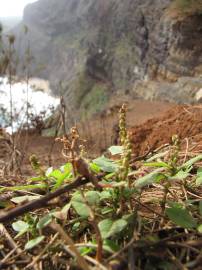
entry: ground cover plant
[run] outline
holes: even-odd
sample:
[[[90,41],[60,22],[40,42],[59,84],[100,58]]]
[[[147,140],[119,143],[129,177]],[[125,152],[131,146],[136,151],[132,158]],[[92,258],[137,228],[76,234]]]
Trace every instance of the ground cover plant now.
[[[134,157],[130,140],[130,134],[127,130],[126,123],[126,107],[124,104],[120,110],[119,123],[119,145],[112,145],[105,154],[95,159],[89,159],[84,140],[80,136],[76,127],[72,128],[69,134],[57,139],[63,144],[62,154],[65,160],[64,165],[58,168],[44,168],[36,156],[31,156],[30,160],[35,176],[28,179],[24,185],[14,186],[8,184],[0,187],[0,204],[1,208],[0,221],[1,225],[0,252],[0,267],[6,269],[151,269],[201,269],[202,254],[201,250],[202,240],[201,236],[202,230],[202,154],[191,153],[191,148],[181,149],[181,142],[177,135],[173,135],[170,145],[165,145],[155,150],[150,150],[142,156]]]

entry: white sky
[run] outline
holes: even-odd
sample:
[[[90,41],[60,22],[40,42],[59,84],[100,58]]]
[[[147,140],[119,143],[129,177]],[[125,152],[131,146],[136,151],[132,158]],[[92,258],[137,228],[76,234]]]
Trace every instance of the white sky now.
[[[23,14],[23,10],[26,5],[26,4],[37,1],[35,0],[0,0],[0,17],[11,17],[22,16]]]

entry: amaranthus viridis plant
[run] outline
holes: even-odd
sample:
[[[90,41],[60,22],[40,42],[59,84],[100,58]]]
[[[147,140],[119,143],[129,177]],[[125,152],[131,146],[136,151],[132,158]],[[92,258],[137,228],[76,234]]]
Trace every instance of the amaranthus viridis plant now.
[[[123,148],[123,149],[120,161],[120,166],[118,171],[117,176],[118,181],[123,181],[127,182],[127,186],[130,187],[130,182],[128,176],[130,168],[130,163],[132,152],[131,145],[129,137],[129,134],[127,130],[126,123],[126,106],[127,105],[123,104],[119,112],[119,135],[120,143]],[[119,188],[118,192],[120,196],[119,198],[120,200],[120,207],[118,211],[118,213],[122,213],[123,212],[125,203],[123,202],[125,201],[124,194],[124,188],[123,186]]]
[[[129,136],[129,132],[127,131],[126,120],[126,104],[123,104],[120,110],[119,119],[119,136],[121,145],[123,148],[123,153],[120,162],[120,168],[118,173],[118,177],[119,181],[128,181],[128,186],[129,184],[128,175],[130,168],[130,162],[132,153],[132,149]]]
[[[172,176],[176,174],[177,172],[177,163],[179,158],[180,144],[180,140],[178,136],[179,135],[173,135],[172,138],[172,143],[169,154],[169,159],[168,163],[170,167],[169,172],[170,170],[170,176]],[[167,197],[169,192],[169,190],[171,186],[171,182],[169,181],[165,181],[165,183],[163,183],[164,190],[164,194],[163,199],[161,205],[162,210],[162,214],[166,213],[165,212],[166,205],[167,201]],[[163,220],[162,221],[163,223]]]

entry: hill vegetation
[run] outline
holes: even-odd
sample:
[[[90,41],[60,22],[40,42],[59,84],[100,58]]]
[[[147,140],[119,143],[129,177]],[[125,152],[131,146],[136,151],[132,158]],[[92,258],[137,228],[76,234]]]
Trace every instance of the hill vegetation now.
[[[37,268],[39,264],[42,269],[62,269],[68,265],[71,269],[130,269],[131,265],[140,269],[200,269],[201,263],[200,249],[201,237],[202,204],[201,199],[201,166],[202,154],[192,152],[193,145],[182,148],[183,143],[177,135],[173,136],[170,145],[164,145],[159,148],[149,151],[142,156],[134,157],[128,133],[126,127],[126,108],[124,104],[120,110],[119,121],[119,145],[113,145],[108,149],[108,153],[103,156],[93,159],[88,158],[83,142],[76,128],[72,128],[69,135],[56,139],[63,144],[62,154],[66,161],[63,166],[56,168],[45,168],[39,161],[36,156],[31,156],[30,161],[36,175],[19,184],[11,185],[4,183],[1,188],[1,207],[4,209],[0,216],[2,236],[1,243],[9,255],[1,256],[1,267],[8,268],[12,265],[29,268]]]
[[[67,106],[72,110],[76,107],[75,115],[79,118],[81,114],[85,114],[85,108],[93,107],[92,114],[101,111],[107,104],[110,97],[115,93],[122,95],[126,94],[142,97],[142,88],[146,89],[153,81],[157,81],[158,85],[154,87],[155,91],[148,90],[144,96],[151,100],[158,98],[167,100],[163,92],[167,83],[168,92],[173,92],[168,101],[183,102],[189,95],[191,102],[196,102],[195,96],[192,94],[193,82],[197,81],[198,85],[195,92],[201,89],[201,32],[201,26],[200,1],[185,1],[157,0],[153,1],[127,0],[123,4],[121,0],[97,1],[90,0],[87,4],[84,0],[73,1],[60,0],[59,5],[57,0],[48,1],[42,0],[27,6],[24,13],[23,23],[14,31],[18,37],[26,43],[29,41],[34,60],[30,70],[31,76],[40,77],[50,80],[52,90],[56,94],[63,95]],[[181,81],[186,79],[187,96],[183,93]],[[28,35],[23,38],[22,30],[24,24],[29,28]],[[187,10],[191,12],[186,16],[182,16],[176,10]],[[98,88],[104,93],[105,99],[96,92]],[[88,93],[95,97],[90,100]]]

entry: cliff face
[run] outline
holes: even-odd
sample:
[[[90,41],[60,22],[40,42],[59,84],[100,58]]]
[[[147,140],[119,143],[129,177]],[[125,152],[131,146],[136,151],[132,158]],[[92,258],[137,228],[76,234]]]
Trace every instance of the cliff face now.
[[[23,23],[27,25],[29,29],[27,36],[30,42],[32,53],[35,57],[35,68],[32,64],[32,75],[41,76],[50,80],[54,92],[58,94],[64,94],[68,104],[78,105],[83,109],[88,109],[92,113],[102,108],[110,95],[115,92],[133,92],[136,96],[144,96],[137,91],[142,91],[139,85],[141,81],[163,81],[169,84],[171,89],[174,85],[177,90],[176,81],[182,77],[199,77],[202,73],[202,15],[196,13],[185,16],[176,15],[170,7],[172,0],[50,0],[41,0],[27,6],[24,12]]]

